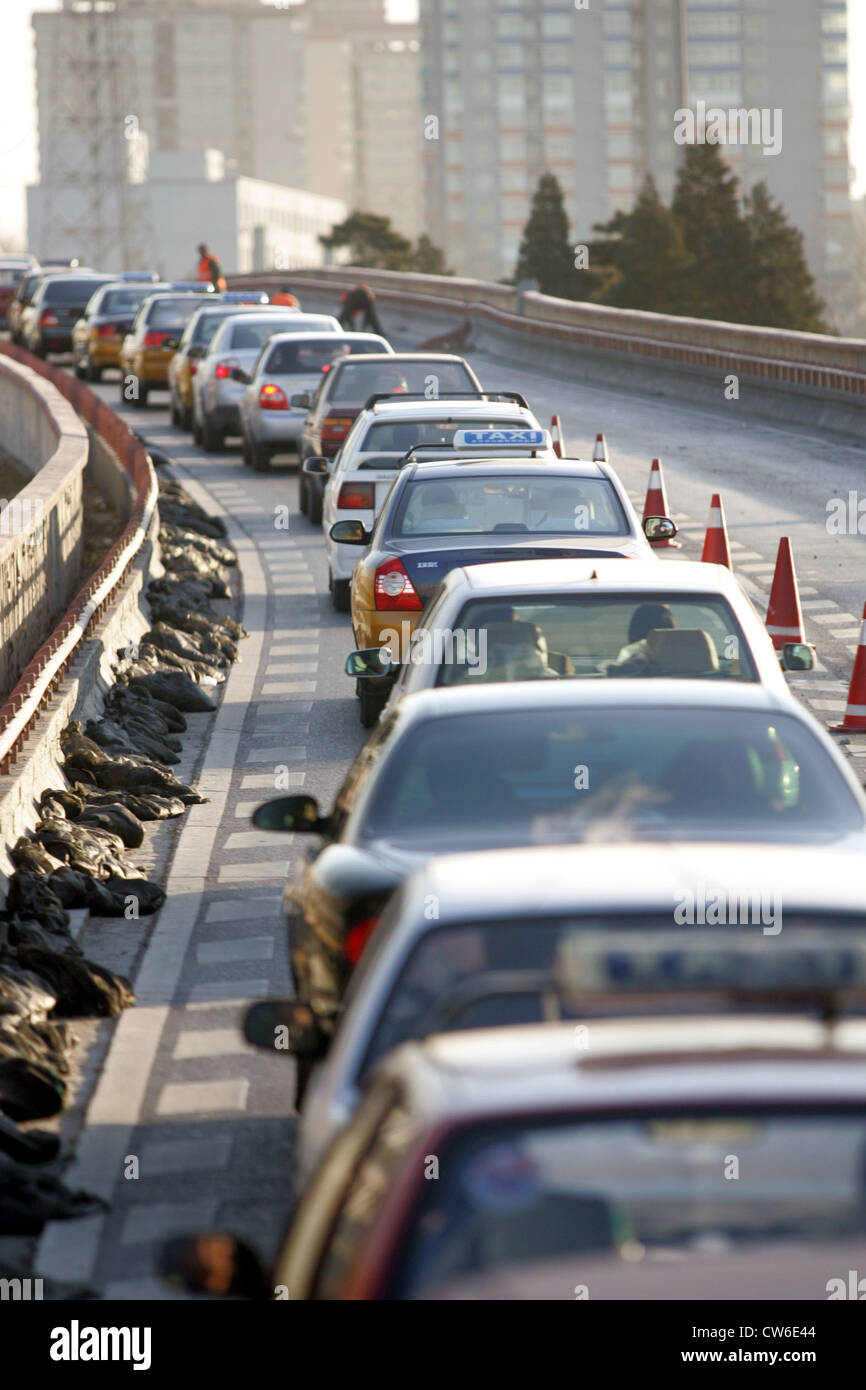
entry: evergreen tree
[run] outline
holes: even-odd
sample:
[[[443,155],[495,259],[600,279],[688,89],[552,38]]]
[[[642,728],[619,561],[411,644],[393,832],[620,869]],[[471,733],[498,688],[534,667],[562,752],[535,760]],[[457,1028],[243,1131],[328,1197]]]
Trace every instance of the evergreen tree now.
[[[344,222],[334,226],[329,234],[319,236],[320,243],[325,247],[333,250],[348,247],[350,252],[350,264],[369,269],[409,270],[413,268],[413,244],[392,227],[389,218],[356,210],[352,212]]]
[[[568,298],[586,297],[587,285],[581,278],[587,271],[575,269],[575,253],[570,241],[569,228],[561,187],[553,174],[545,171],[540,177],[532,202],[529,218],[524,228],[513,279],[515,283],[525,279],[536,279],[540,292],[554,296]]]
[[[426,234],[422,234],[417,241],[413,254],[413,269],[421,273],[440,275],[449,275],[454,273],[447,267],[444,253]]]
[[[685,315],[738,322],[750,321],[746,283],[749,237],[738,203],[737,179],[725,166],[717,144],[686,145],[684,160],[680,168],[671,209],[682,238],[686,259],[674,311]]]
[[[821,333],[828,331],[823,316],[824,305],[819,297],[804,254],[802,233],[788,222],[785,212],[769,193],[766,183],[761,181],[745,199],[745,224],[748,241],[748,260],[746,270],[748,321],[761,326]]]
[[[608,270],[607,282],[595,296],[599,301],[613,306],[666,313],[676,312],[681,299],[686,262],[681,233],[670,209],[661,201],[652,177],[647,176],[635,205],[629,213],[618,211],[608,223],[598,225],[593,229],[605,234],[606,240],[591,244],[591,261],[598,271]]]

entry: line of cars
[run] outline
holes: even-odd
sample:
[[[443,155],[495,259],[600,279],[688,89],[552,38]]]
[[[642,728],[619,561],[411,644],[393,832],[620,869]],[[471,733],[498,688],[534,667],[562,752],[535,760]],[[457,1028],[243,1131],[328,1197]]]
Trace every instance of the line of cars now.
[[[297,1118],[296,1210],[276,1264],[267,1270],[231,1235],[203,1233],[169,1245],[163,1268],[188,1288],[240,1296],[317,1299],[824,1298],[866,1241],[866,887],[866,798],[849,765],[789,689],[784,672],[810,670],[815,651],[801,643],[776,651],[750,600],[727,568],[695,562],[664,563],[651,544],[675,534],[670,517],[638,519],[612,467],[559,456],[522,395],[473,386],[432,393],[403,377],[398,385],[376,383],[328,454],[307,451],[301,476],[319,484],[334,607],[350,610],[355,646],[346,659],[369,734],[329,809],[308,790],[263,803],[252,823],[310,844],[284,894],[295,996],[254,1003],[244,1020],[247,1041],[294,1058]],[[380,370],[404,370],[398,352]]]

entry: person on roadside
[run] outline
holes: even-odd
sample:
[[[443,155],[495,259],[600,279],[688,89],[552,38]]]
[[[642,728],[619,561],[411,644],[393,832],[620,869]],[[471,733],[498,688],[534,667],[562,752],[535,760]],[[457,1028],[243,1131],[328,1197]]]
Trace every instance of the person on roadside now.
[[[353,329],[355,325],[354,320],[359,314],[363,314],[363,329],[382,335],[383,330],[375,308],[375,295],[368,285],[359,285],[341,295],[342,309],[339,320],[343,328]]]
[[[299,300],[292,291],[290,285],[282,285],[279,290],[270,295],[270,303],[288,307],[300,308]]]
[[[203,243],[197,247],[199,256],[198,273],[198,279],[203,283],[212,283],[215,291],[225,291],[226,284],[221,265],[217,257],[211,254],[207,245]]]

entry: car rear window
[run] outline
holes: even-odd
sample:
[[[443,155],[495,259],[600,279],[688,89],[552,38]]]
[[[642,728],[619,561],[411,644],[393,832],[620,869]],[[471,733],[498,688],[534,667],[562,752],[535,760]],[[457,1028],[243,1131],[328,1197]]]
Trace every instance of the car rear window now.
[[[596,707],[573,710],[537,706],[449,715],[417,724],[389,745],[369,793],[360,827],[365,843],[379,839],[432,852],[499,845],[580,841],[589,837],[633,839],[701,838],[828,842],[844,833],[863,833],[864,816],[849,786],[830,755],[795,715],[724,707],[603,706],[603,687]]]
[[[450,446],[456,431],[464,429],[513,429],[522,425],[523,421],[476,417],[468,419],[433,420],[421,419],[407,421],[391,420],[374,422],[369,427],[358,452],[395,452],[394,465],[412,446]]]
[[[148,327],[156,328],[165,327],[177,327],[186,323],[200,305],[193,296],[155,300],[146,310],[146,320]]]
[[[86,304],[90,297],[105,281],[99,280],[87,280],[70,276],[66,276],[46,285],[43,302],[47,304]]]
[[[659,593],[648,598],[646,594],[603,596],[583,594],[534,595],[472,600],[464,606],[450,632],[415,630],[409,661],[429,660],[440,666],[436,684],[442,686],[540,678],[592,678],[600,676],[679,677],[754,681],[758,678],[747,643],[728,601],[718,596]]]
[[[105,292],[99,302],[98,313],[111,314],[135,311],[148,293],[148,288],[144,286],[119,289],[112,289]]]
[[[421,392],[430,391],[432,382],[436,384],[436,395],[443,396],[455,391],[464,392],[477,390],[477,384],[464,364],[438,361],[434,359],[427,362],[421,361],[386,363],[351,363],[342,367],[329,401],[340,404],[361,406],[373,394],[380,391]]]
[[[224,342],[225,347],[240,350],[260,349],[273,334],[289,332],[306,333],[312,331],[330,331],[327,319],[323,317],[318,322],[312,321],[306,316],[298,323],[298,314],[293,318],[287,314],[285,318],[275,315],[272,320],[255,324],[246,322],[241,318],[228,332],[228,341]]]
[[[25,277],[27,273],[26,267],[2,267],[0,270],[0,286],[5,288],[14,287],[20,284]]]
[[[226,318],[231,317],[231,312],[224,313],[213,313],[199,314],[193,327],[190,341],[196,345],[206,346],[210,343],[220,326]]]
[[[628,523],[615,490],[607,478],[570,477],[555,474],[522,476],[464,475],[446,480],[415,480],[404,491],[391,529],[394,536],[451,535],[463,534],[482,535],[504,534],[621,536],[629,533]]]
[[[328,370],[334,362],[350,354],[380,351],[379,345],[370,346],[360,341],[343,341],[332,335],[319,339],[275,344],[264,362],[263,371],[273,375],[311,374]]]

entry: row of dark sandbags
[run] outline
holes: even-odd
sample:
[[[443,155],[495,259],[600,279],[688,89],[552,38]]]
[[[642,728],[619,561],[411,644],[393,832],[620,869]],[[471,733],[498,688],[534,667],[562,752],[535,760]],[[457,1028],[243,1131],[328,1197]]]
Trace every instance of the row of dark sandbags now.
[[[166,575],[149,583],[147,594],[153,624],[134,648],[119,652],[102,716],[83,725],[72,720],[60,739],[66,785],[46,791],[40,799],[38,824],[9,851],[15,868],[0,921],[0,1234],[34,1234],[49,1220],[89,1215],[103,1206],[98,1198],[66,1188],[58,1174],[62,1163],[58,1136],[37,1126],[64,1108],[74,1036],[70,1019],[115,1015],[135,1001],[129,981],[86,958],[70,933],[70,909],[87,908],[93,915],[134,919],[157,912],[166,895],[135,863],[134,852],[143,844],[146,822],[182,815],[187,806],[205,800],[171,770],[180,760],[187,713],[215,710],[213,695],[237,656],[243,627],[215,611],[212,600],[230,597],[229,578],[236,556],[225,544],[223,522],[207,516],[176,482],[160,477],[160,548]]]

